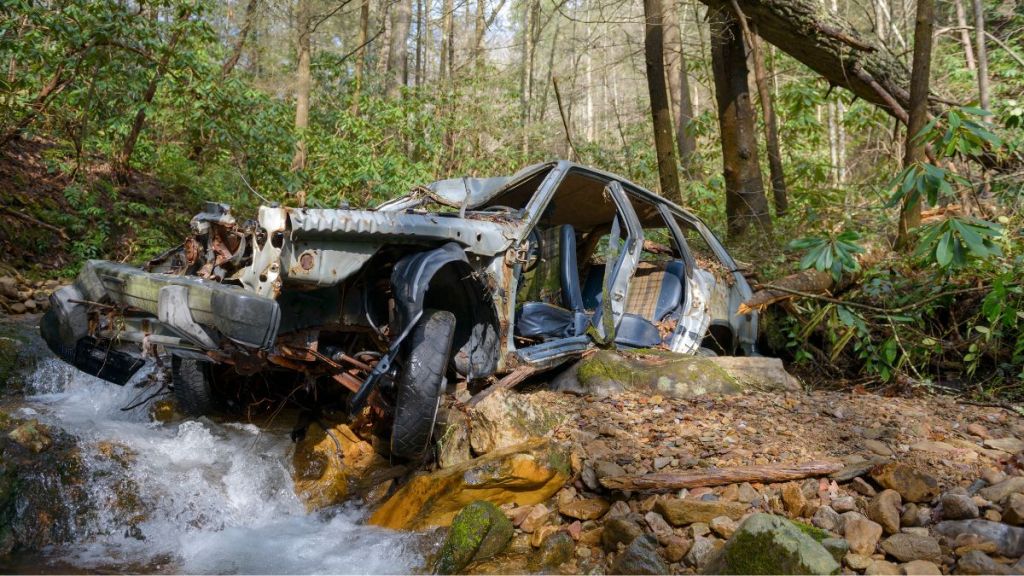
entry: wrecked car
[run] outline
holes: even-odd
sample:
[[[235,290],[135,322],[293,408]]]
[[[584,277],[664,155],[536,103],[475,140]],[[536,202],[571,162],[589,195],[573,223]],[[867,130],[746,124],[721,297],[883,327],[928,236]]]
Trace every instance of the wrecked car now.
[[[92,375],[124,386],[149,358],[171,363],[173,392],[183,410],[194,416],[259,397],[252,389],[282,388],[281,396],[302,397],[309,403],[338,403],[353,414],[371,414],[389,436],[392,457],[419,458],[428,450],[441,396],[459,381],[476,391],[513,372],[551,369],[595,347],[662,348],[678,353],[755,354],[758,314],[737,315],[737,307],[752,291],[721,243],[699,219],[678,206],[618,176],[565,161],[533,165],[510,177],[443,179],[372,209],[259,207],[256,220],[241,220],[227,205],[211,203],[191,220],[191,233],[183,243],[140,268],[110,261],[88,261],[73,284],[56,291],[40,328],[45,341],[61,359]]]

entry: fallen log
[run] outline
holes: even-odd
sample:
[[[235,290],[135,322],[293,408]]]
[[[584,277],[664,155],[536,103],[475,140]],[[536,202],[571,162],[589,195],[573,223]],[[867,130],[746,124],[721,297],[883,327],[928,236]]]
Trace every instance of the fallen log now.
[[[467,403],[468,407],[473,407],[485,398],[497,391],[500,390],[513,388],[530,377],[540,372],[539,368],[529,365],[523,365],[504,376],[501,380],[473,396]]]
[[[605,487],[611,489],[641,491],[673,491],[678,489],[717,486],[745,482],[775,483],[829,475],[842,469],[843,465],[839,462],[815,461],[810,463],[791,465],[783,464],[720,469],[716,468],[679,473],[657,473],[638,476],[618,476],[601,478],[600,483]]]

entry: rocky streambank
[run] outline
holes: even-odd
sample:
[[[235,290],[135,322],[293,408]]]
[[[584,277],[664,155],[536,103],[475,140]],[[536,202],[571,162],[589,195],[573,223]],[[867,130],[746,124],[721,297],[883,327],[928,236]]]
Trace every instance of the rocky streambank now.
[[[392,472],[385,494],[364,492],[364,501],[374,505],[369,522],[401,530],[447,530],[447,539],[426,568],[443,573],[752,573],[967,574],[1024,572],[1024,455],[1024,422],[1007,410],[958,404],[949,397],[887,398],[860,392],[805,391],[779,376],[753,386],[741,372],[699,370],[695,381],[691,361],[626,358],[614,359],[601,352],[597,369],[585,360],[579,368],[525,392],[498,391],[478,403],[451,401],[439,426],[437,458],[422,469]],[[829,473],[785,482],[771,480],[771,471],[810,462],[829,463]],[[680,489],[622,490],[624,480],[667,485],[681,476],[711,478],[707,485]],[[766,470],[765,481],[725,482],[729,471]],[[630,371],[608,368],[608,361],[628,363]],[[643,372],[647,361],[657,372]]]

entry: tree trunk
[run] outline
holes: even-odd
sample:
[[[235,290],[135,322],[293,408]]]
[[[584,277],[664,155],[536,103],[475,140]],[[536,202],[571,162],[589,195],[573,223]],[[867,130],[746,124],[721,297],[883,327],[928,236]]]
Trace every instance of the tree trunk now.
[[[683,202],[679,184],[679,178],[672,131],[672,119],[665,82],[664,43],[662,21],[662,0],[644,0],[645,30],[645,55],[647,82],[648,86],[661,193],[664,197]]]
[[[416,26],[415,45],[414,82],[417,87],[421,86],[424,82],[423,71],[423,51],[424,47],[423,44],[424,36],[423,32],[424,24],[424,0],[416,0]]]
[[[985,42],[985,26],[984,5],[983,0],[973,0],[974,13],[975,19],[975,35],[977,55],[977,73],[979,93],[979,103],[981,108],[989,110],[989,90],[987,50]]]
[[[405,83],[407,77],[408,57],[408,49],[407,45],[412,13],[411,0],[399,0],[391,6],[391,34],[388,52],[386,79],[386,96],[393,100],[400,98],[400,89]]]
[[[753,55],[754,74],[763,116],[766,146],[769,162],[770,178],[772,185],[773,197],[777,216],[783,216],[788,211],[788,200],[781,156],[777,122],[768,86],[766,69],[763,52],[760,45],[760,38],[747,26],[745,16],[737,12],[737,18],[742,27]]]
[[[520,77],[520,125],[522,142],[521,146],[522,154],[524,158],[529,156],[529,135],[528,128],[530,120],[530,108],[532,95],[534,43],[533,30],[534,26],[535,8],[540,0],[528,0],[523,10],[523,27],[522,32],[523,36]]]
[[[369,0],[362,0],[360,7],[360,13],[357,50],[355,54],[354,75],[354,82],[352,98],[350,108],[350,113],[354,116],[358,117],[366,56],[366,45],[368,40],[369,24]]]
[[[222,65],[221,72],[221,77],[227,77],[233,70],[240,58],[243,51],[255,19],[255,13],[260,0],[249,0],[245,9],[244,16],[244,21],[236,39],[229,57]]]
[[[976,65],[974,51],[971,41],[966,13],[962,0],[954,0],[957,23],[959,29],[960,40],[963,46],[967,68],[972,71],[976,70]]]
[[[294,125],[297,136],[295,151],[291,166],[293,172],[305,170],[307,161],[307,145],[305,137],[305,132],[308,127],[310,103],[311,79],[311,27],[310,0],[298,0],[296,25],[297,29],[297,45],[298,53],[295,90],[296,108]],[[305,200],[305,190],[300,190],[297,198],[299,205],[303,205]]]
[[[759,163],[753,111],[750,99],[746,53],[741,29],[729,11],[711,9],[711,54],[720,129],[726,192],[726,209],[729,238],[742,237],[753,223],[763,230],[770,230],[771,224]]]
[[[147,86],[129,132],[124,141],[120,150],[113,159],[113,170],[115,178],[122,183],[127,183],[130,176],[130,163],[136,145],[145,123],[146,117],[146,110],[152,101],[156,93],[158,85],[174,52],[176,47],[183,35],[185,29],[180,27],[172,35],[166,47],[163,55],[158,62],[154,74]],[[188,20],[191,15],[190,11],[186,11],[181,18],[182,23]]]
[[[442,7],[442,35],[439,75],[439,80],[443,81],[453,74],[454,48],[454,27],[453,0],[443,0]]]
[[[687,65],[684,55],[678,5],[675,0],[667,0],[668,5],[663,7],[664,11],[663,15],[665,38],[665,63],[675,131],[679,160],[688,177],[694,178],[696,141],[689,128],[693,117],[693,109],[691,101]]]
[[[915,27],[913,62],[910,93],[911,100],[905,146],[904,167],[908,168],[925,161],[925,144],[914,139],[927,122],[928,116],[927,99],[928,95],[935,9],[935,0],[918,0]],[[920,224],[921,216],[921,196],[913,198],[909,194],[904,197],[901,209],[897,242],[897,247],[909,247],[909,231]]]
[[[909,105],[906,69],[899,60],[882,52],[876,44],[860,37],[852,25],[835,15],[829,13],[819,0],[738,0],[738,4],[747,18],[757,29],[761,37],[812,69],[831,83],[849,90],[862,99],[882,108],[906,124],[906,109]],[[713,12],[731,9],[730,0],[700,0]]]

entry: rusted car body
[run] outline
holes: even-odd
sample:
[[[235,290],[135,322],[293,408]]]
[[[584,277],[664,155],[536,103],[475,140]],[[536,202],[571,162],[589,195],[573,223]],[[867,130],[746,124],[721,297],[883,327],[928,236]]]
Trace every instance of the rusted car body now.
[[[173,357],[181,366],[220,366],[242,375],[276,371],[300,374],[306,386],[341,390],[349,409],[356,413],[369,403],[392,404],[410,360],[410,336],[430,313],[449,311],[453,327],[439,330],[451,340],[438,382],[420,382],[430,403],[456,378],[478,387],[520,367],[552,368],[596,346],[661,347],[686,355],[708,347],[721,354],[754,354],[758,315],[736,315],[737,305],[751,295],[749,286],[724,247],[699,219],[672,203],[618,176],[564,161],[531,166],[510,177],[441,180],[370,210],[260,207],[256,220],[241,220],[225,205],[211,204],[191,221],[192,233],[183,243],[141,268],[105,261],[89,261],[73,284],[55,292],[41,331],[55,353],[84,371],[119,384],[126,383],[147,357]]]

